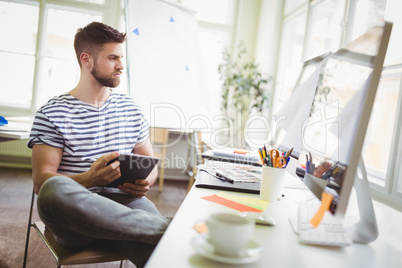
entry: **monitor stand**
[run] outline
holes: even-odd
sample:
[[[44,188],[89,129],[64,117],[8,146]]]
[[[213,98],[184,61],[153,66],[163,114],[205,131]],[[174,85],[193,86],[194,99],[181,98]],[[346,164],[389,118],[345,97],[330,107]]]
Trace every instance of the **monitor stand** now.
[[[370,193],[368,180],[366,171],[362,156],[361,156],[359,160],[359,167],[361,174],[361,179],[357,171],[355,178],[354,183],[360,219],[357,223],[350,227],[347,231],[350,238],[353,242],[358,243],[362,243],[366,244],[374,241],[378,236],[378,231],[376,219],[373,206],[372,199]]]

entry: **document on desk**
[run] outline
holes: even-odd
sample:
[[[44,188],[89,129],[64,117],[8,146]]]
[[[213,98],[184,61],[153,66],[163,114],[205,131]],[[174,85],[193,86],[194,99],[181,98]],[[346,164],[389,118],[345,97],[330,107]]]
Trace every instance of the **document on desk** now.
[[[214,174],[218,173],[224,176],[229,178],[235,182],[252,183],[259,183],[260,181],[260,174],[258,173],[254,173],[250,172],[247,170],[239,168],[225,168],[221,167],[215,168],[210,165],[206,165],[206,169],[210,172]]]

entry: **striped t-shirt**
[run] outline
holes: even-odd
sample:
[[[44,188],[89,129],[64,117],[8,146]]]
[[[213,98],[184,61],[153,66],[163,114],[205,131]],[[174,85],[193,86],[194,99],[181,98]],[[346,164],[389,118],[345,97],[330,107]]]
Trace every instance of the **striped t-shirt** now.
[[[36,115],[31,131],[28,143],[28,147],[32,148],[36,144],[45,144],[54,147],[63,149],[62,159],[57,173],[66,174],[76,174],[84,172],[88,170],[93,162],[100,157],[111,152],[118,151],[122,154],[130,154],[135,144],[143,142],[148,138],[148,124],[144,116],[142,109],[128,96],[122,94],[112,93],[104,105],[98,108],[83,102],[67,93],[53,98],[40,108]]]

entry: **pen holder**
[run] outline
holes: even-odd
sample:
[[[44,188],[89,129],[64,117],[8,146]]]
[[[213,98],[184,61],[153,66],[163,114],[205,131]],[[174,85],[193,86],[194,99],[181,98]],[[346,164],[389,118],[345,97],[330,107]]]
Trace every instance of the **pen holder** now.
[[[285,168],[276,168],[267,166],[263,166],[262,169],[261,179],[260,194],[260,199],[272,202],[278,201],[277,200],[282,197],[282,190],[284,186],[286,170]]]

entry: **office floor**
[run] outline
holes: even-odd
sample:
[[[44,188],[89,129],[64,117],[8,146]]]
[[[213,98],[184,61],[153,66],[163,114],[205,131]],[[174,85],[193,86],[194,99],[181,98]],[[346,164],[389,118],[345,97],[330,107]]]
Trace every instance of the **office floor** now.
[[[22,267],[25,245],[28,216],[32,189],[31,170],[20,170],[4,168],[0,168],[0,267],[5,268],[18,267]],[[184,199],[187,192],[187,181],[181,181],[165,180],[165,184],[162,193],[158,193],[158,186],[156,185],[151,189],[147,196],[153,201],[163,215],[168,216],[174,216],[178,208]],[[56,267],[56,263],[50,252],[45,246],[36,233],[31,232],[27,267],[39,267],[43,268],[52,267]],[[108,263],[102,264],[74,267],[119,267],[119,263]],[[135,267],[131,262],[125,261],[123,267]],[[33,216],[34,220],[40,220],[35,212]]]

